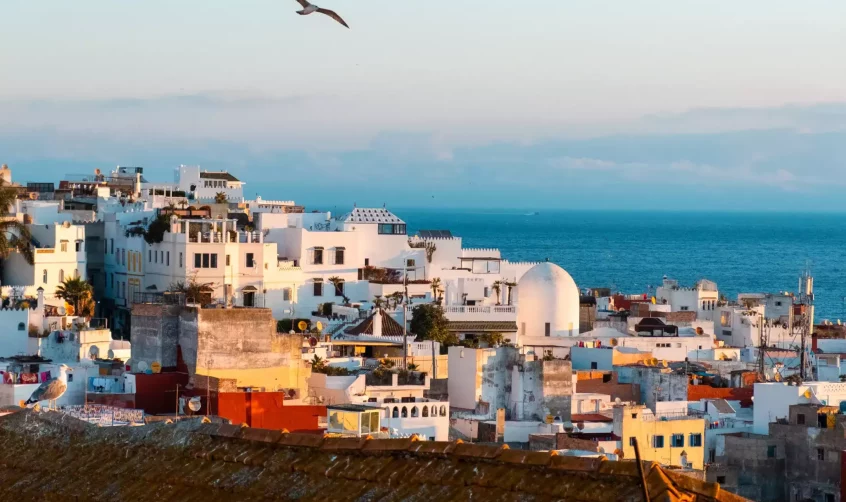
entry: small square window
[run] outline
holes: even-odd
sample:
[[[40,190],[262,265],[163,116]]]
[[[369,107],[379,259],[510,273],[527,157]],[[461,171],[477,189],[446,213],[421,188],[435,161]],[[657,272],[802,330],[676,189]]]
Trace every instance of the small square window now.
[[[825,459],[825,450],[822,448],[817,448],[817,460],[824,461]]]
[[[805,423],[805,415],[803,414],[798,414],[797,417],[797,424],[800,425],[804,425]]]
[[[633,447],[634,447],[636,442],[636,438],[634,437],[630,437],[629,441],[629,445]]]
[[[689,445],[691,447],[701,447],[702,445],[702,434],[690,434]]]
[[[664,436],[660,435],[655,435],[657,436],[653,436],[652,443],[653,448],[659,449],[664,447]]]
[[[775,458],[776,456],[776,445],[769,445],[767,448],[767,458]]]
[[[682,434],[673,434],[671,440],[671,446],[675,448],[682,447],[684,447],[684,435]]]
[[[726,477],[724,476],[717,476],[716,480],[718,484],[725,484],[726,480]]]

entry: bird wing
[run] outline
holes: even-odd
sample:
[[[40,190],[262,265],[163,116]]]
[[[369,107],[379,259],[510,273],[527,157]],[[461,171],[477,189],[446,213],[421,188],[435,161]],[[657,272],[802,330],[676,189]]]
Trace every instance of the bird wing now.
[[[335,12],[331,10],[321,8],[317,8],[317,12],[324,14],[332,18],[344,26],[349,28],[348,24]]]
[[[311,4],[307,1],[309,0],[295,0],[304,8],[308,7]]]
[[[32,394],[28,402],[36,402],[56,399],[62,396],[66,390],[67,386],[57,378],[53,378],[41,384]]]

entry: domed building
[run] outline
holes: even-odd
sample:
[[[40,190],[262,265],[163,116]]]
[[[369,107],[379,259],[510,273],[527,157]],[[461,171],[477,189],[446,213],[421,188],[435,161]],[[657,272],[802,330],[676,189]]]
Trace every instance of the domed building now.
[[[534,266],[519,279],[516,292],[518,337],[518,343],[527,338],[574,336],[579,335],[579,319],[580,293],[574,280],[564,269],[554,263],[546,262]]]

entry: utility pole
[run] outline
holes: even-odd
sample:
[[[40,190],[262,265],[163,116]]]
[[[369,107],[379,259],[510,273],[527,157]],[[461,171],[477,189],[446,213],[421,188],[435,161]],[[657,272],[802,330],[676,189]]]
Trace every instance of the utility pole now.
[[[403,314],[403,368],[407,370],[408,366],[408,362],[407,360],[408,356],[407,333],[407,313],[408,291],[407,287],[408,283],[407,279],[408,263],[406,259],[404,266],[403,282],[404,288],[404,300],[402,304]]]

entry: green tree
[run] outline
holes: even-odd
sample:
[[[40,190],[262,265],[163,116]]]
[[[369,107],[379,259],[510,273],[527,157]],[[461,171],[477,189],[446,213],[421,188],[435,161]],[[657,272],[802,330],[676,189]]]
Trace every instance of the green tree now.
[[[501,290],[503,283],[501,280],[496,280],[492,285],[492,289],[494,292],[496,296],[496,305],[500,305],[501,295],[500,297]]]
[[[441,278],[433,278],[430,285],[432,290],[433,301],[437,301],[438,297],[438,291],[440,290],[442,282],[441,284]]]
[[[216,204],[224,204],[228,203],[228,198],[225,192],[217,192],[215,195],[214,200]]]
[[[484,343],[489,347],[493,348],[501,346],[505,343],[505,339],[502,333],[496,332],[490,333],[485,333],[480,336],[480,341]]]
[[[506,280],[505,285],[507,288],[507,303],[508,305],[512,305],[512,292],[513,288],[517,286],[517,282],[507,281]]]
[[[410,325],[410,331],[423,339],[433,340],[439,342],[445,346],[458,344],[457,337],[448,330],[448,321],[444,314],[443,308],[439,305],[433,304],[423,304],[414,308]]]
[[[374,308],[379,309],[383,308],[384,304],[385,306],[385,301],[381,296],[377,295],[378,296],[375,296],[373,301],[374,307]]]
[[[93,303],[92,296],[93,289],[90,283],[78,277],[72,277],[67,279],[56,288],[55,295],[59,298],[64,299],[68,304],[72,306],[74,311],[77,315],[84,316],[90,313],[89,317],[93,316],[93,312],[90,312],[90,307],[89,303]]]
[[[10,209],[14,204],[17,198],[17,191],[6,183],[4,179],[0,179],[0,261],[7,259],[11,253],[16,252],[20,253],[29,264],[34,264],[34,254],[31,242],[31,236],[29,228],[23,223],[10,216]]]
[[[335,292],[335,296],[340,296],[343,298],[344,304],[348,304],[350,300],[345,294],[344,287],[344,280],[337,276],[332,276],[327,280],[334,286]]]

